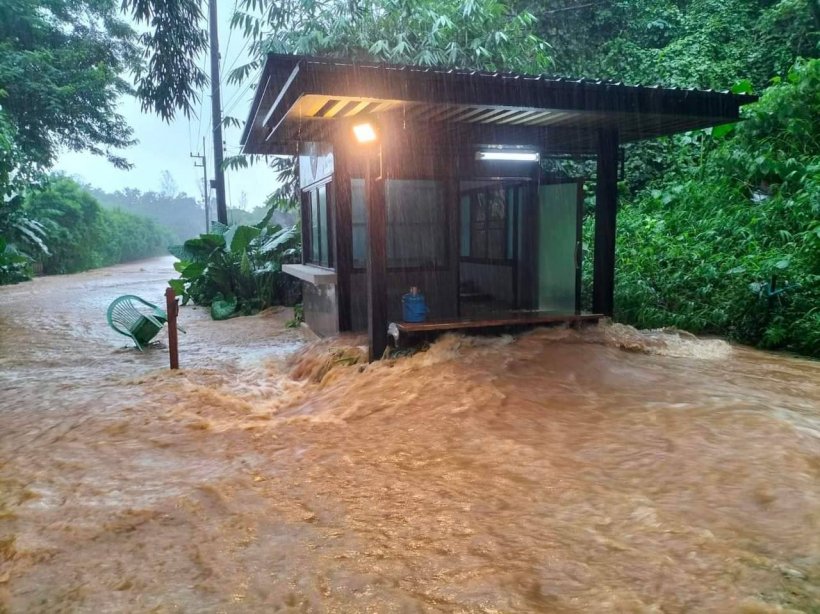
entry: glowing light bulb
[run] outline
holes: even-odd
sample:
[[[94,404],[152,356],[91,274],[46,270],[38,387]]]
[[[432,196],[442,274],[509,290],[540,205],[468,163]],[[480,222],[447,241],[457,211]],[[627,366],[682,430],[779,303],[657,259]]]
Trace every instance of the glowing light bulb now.
[[[370,122],[353,125],[353,131],[356,138],[359,143],[371,143],[377,141],[377,134],[375,128]]]

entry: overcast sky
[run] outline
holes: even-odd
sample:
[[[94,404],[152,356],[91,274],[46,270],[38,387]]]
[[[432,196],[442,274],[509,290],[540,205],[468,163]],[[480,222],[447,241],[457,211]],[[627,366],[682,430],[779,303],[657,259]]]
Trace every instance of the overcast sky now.
[[[78,177],[94,186],[110,191],[131,187],[146,191],[160,189],[162,171],[169,170],[181,190],[200,199],[202,180],[202,168],[195,168],[190,153],[202,153],[202,138],[206,137],[209,178],[213,179],[213,157],[210,89],[202,94],[197,116],[188,120],[182,116],[168,125],[155,115],[142,113],[138,100],[129,97],[121,100],[119,105],[120,111],[134,131],[138,144],[121,152],[135,166],[129,171],[118,170],[103,158],[85,153],[65,152],[59,158],[55,169]],[[218,0],[220,29],[219,38],[222,61],[222,93],[223,115],[236,117],[243,122],[247,116],[256,79],[241,88],[227,82],[227,70],[247,62],[246,43],[239,30],[231,32],[229,25],[234,4],[233,0]],[[249,169],[226,172],[226,195],[228,207],[241,205],[243,191],[246,195],[246,209],[261,205],[266,196],[275,189],[275,173],[262,164],[257,164]],[[225,157],[238,153],[241,130],[236,128],[224,128]],[[199,64],[204,68],[209,67],[208,58],[202,57]]]

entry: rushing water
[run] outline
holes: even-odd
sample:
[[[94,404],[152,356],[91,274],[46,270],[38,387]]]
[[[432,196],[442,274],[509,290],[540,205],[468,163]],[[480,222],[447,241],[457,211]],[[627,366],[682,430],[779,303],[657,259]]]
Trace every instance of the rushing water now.
[[[672,333],[643,333],[616,324],[577,331],[547,328],[514,338],[444,337],[424,353],[371,365],[355,364],[361,353],[354,338],[308,344],[303,332],[286,328],[287,310],[213,323],[202,309],[182,309],[181,372],[167,372],[164,347],[137,353],[107,327],[103,311],[111,298],[127,292],[160,302],[171,260],[163,259],[0,289],[0,612],[665,612],[816,612],[820,598],[820,364]]]

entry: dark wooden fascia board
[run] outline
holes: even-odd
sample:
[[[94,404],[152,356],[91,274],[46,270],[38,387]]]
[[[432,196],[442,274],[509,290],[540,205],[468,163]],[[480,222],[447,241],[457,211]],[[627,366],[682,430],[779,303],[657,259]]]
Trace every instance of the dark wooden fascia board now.
[[[442,73],[351,65],[337,65],[322,63],[308,63],[305,70],[316,76],[312,80],[312,87],[302,92],[322,95],[357,96],[368,98],[414,102],[534,109],[549,109],[577,111],[667,114],[710,117],[732,120],[739,119],[739,107],[748,97],[693,90],[681,90],[571,81],[556,81],[534,77],[508,78],[466,73]]]

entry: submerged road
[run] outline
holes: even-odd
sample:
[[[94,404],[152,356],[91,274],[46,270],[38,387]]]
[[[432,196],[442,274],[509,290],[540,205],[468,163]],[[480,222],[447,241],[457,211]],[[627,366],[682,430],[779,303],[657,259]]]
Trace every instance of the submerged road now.
[[[302,331],[286,328],[289,309],[214,323],[203,308],[182,308],[181,372],[170,373],[163,342],[140,354],[106,326],[104,309],[118,294],[136,294],[161,305],[166,280],[174,276],[171,257],[0,288],[0,612],[744,612],[815,611],[820,599],[820,364],[667,332],[647,333],[616,325],[578,331],[544,329],[513,339],[446,336],[422,354],[368,366],[356,363],[362,352],[350,338],[310,344]]]

